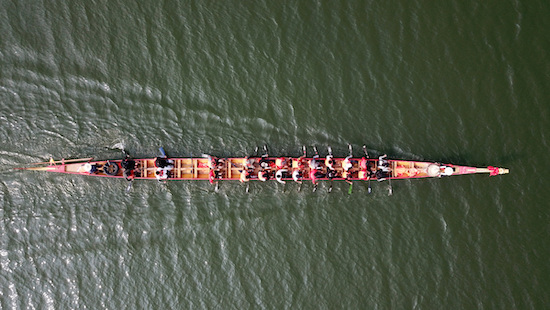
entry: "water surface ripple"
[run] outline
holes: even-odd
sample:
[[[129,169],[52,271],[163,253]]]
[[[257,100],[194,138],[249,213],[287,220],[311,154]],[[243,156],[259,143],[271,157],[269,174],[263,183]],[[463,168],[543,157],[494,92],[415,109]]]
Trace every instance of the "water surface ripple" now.
[[[445,3],[348,1],[316,2],[221,2],[57,1],[53,4],[15,0],[0,4],[0,140],[0,308],[93,309],[99,308],[310,309],[544,309],[549,303],[550,249],[546,241],[550,228],[548,165],[543,162],[550,150],[548,142],[550,61],[546,30],[550,25],[550,5],[544,1],[493,3],[454,1]],[[365,184],[356,183],[350,196],[347,184],[335,183],[331,194],[326,183],[314,192],[311,184],[250,184],[250,194],[239,184],[223,183],[218,191],[203,182],[136,182],[126,194],[126,182],[11,170],[47,158],[121,158],[121,153],[112,147],[122,144],[135,157],[155,156],[160,145],[172,156],[198,156],[207,152],[221,157],[246,155],[267,142],[271,154],[300,155],[301,145],[316,145],[323,156],[329,144],[337,155],[345,155],[350,142],[358,155],[365,143],[373,156],[385,153],[392,157],[511,168],[511,175],[499,177],[473,176],[442,179],[392,182],[394,195],[388,196],[388,184],[373,182],[370,195]]]

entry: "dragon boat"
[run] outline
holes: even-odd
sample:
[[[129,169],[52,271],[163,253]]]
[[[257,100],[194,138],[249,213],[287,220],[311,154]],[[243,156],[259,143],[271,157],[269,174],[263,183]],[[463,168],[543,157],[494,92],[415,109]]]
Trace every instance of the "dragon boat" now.
[[[47,162],[37,163],[30,167],[16,169],[41,171],[111,178],[125,178],[129,180],[155,180],[164,181],[187,180],[204,180],[213,183],[220,181],[239,181],[243,182],[275,180],[282,183],[289,181],[310,181],[314,183],[329,180],[348,182],[374,180],[378,181],[404,179],[431,178],[484,173],[492,176],[510,173],[508,169],[496,167],[476,167],[434,162],[397,159],[389,159],[384,155],[377,158],[369,158],[366,146],[363,146],[365,156],[353,157],[350,145],[350,154],[346,157],[334,157],[330,148],[327,157],[320,157],[315,147],[315,155],[308,157],[304,146],[302,157],[273,157],[266,154],[253,156],[226,158],[218,158],[208,155],[186,158],[168,158],[161,147],[162,156],[154,158],[133,159],[128,156],[124,159],[104,160],[95,160],[91,158],[52,160]]]

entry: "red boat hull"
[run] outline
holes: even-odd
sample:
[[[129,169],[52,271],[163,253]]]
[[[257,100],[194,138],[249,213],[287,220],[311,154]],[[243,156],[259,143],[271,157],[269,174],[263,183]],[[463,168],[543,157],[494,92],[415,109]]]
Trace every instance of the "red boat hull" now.
[[[169,167],[162,168],[156,167],[154,158],[144,159],[135,159],[135,168],[128,172],[125,177],[121,164],[123,160],[70,162],[71,160],[55,162],[51,161],[47,166],[24,168],[22,169],[91,176],[115,178],[175,180],[233,180],[250,181],[268,179],[275,180],[277,171],[283,169],[287,172],[278,181],[293,181],[292,172],[298,169],[301,173],[301,180],[310,181],[314,178],[319,181],[328,180],[340,180],[357,181],[362,180],[405,179],[426,178],[469,174],[486,173],[493,175],[509,173],[508,169],[491,167],[484,168],[427,162],[400,160],[387,160],[385,165],[379,165],[379,159],[351,158],[345,170],[346,158],[333,158],[332,175],[328,175],[329,170],[323,158],[316,158],[316,173],[312,174],[312,158],[291,158],[255,157],[253,158],[230,158],[220,159],[212,166],[208,158],[169,158]],[[89,172],[90,166],[96,166],[95,171]],[[285,164],[277,166],[278,161]],[[158,177],[159,172],[163,175]]]

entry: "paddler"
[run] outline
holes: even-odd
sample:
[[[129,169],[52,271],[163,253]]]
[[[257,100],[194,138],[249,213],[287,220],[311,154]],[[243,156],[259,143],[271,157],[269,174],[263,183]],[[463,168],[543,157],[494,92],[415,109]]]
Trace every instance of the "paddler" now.
[[[168,173],[165,169],[161,168],[157,168],[157,170],[155,172],[155,176],[159,182],[168,178]]]
[[[317,175],[316,175],[318,171],[315,169],[310,169],[310,171],[309,176],[313,184],[316,185],[317,183]]]
[[[272,166],[273,162],[273,160],[265,157],[261,157],[259,161],[259,164],[261,168],[266,169],[270,168]]]
[[[389,163],[387,159],[386,160],[387,156],[386,154],[379,156],[379,161],[378,163],[379,167],[381,167],[379,166],[385,167],[389,166]]]
[[[316,170],[320,168],[319,166],[319,162],[318,162],[317,158],[313,157],[315,158],[312,158],[309,162],[309,168],[312,170]]]
[[[352,184],[351,178],[352,176],[352,172],[350,171],[351,169],[347,170],[345,170],[342,172],[342,176],[348,184]]]
[[[360,167],[362,170],[366,170],[368,169],[367,164],[368,162],[366,158],[364,157],[363,156],[360,162]]]
[[[363,156],[359,164],[360,168],[360,170],[358,173],[358,178],[361,180],[366,180],[370,179],[370,176],[368,170],[368,163],[366,158],[364,157]]]
[[[295,168],[293,171],[292,176],[293,180],[298,183],[300,184],[302,183],[301,178],[302,180],[302,173],[300,169],[299,168]]]
[[[310,171],[309,176],[312,181],[314,185],[316,185],[319,178],[321,178],[325,176],[320,170],[316,169],[310,169]]]
[[[250,178],[250,174],[248,170],[247,169],[243,169],[240,174],[240,181],[241,183],[248,182]]]
[[[210,184],[214,184],[215,175],[215,171],[214,169],[210,169],[209,172],[209,180]]]
[[[325,165],[328,169],[333,170],[334,170],[333,164],[334,165],[333,155],[331,154],[330,154],[326,156],[325,161]]]
[[[168,159],[164,157],[159,157],[155,158],[155,167],[157,168],[156,172],[156,176],[159,181],[162,180],[167,179],[169,176],[170,171],[174,168],[173,164],[173,160]]]
[[[361,180],[369,180],[370,178],[368,171],[369,170],[363,169],[361,170],[360,170],[358,174],[358,178]]]
[[[96,174],[98,171],[98,166],[96,164],[92,164],[88,162],[89,163],[84,164],[83,167],[84,171],[85,171],[90,174]]]
[[[209,182],[212,184],[216,182],[214,180],[218,178],[220,173],[220,169],[223,168],[224,162],[223,160],[217,158],[207,154],[203,154],[203,158],[207,158],[208,162],[209,174]]]
[[[217,158],[207,154],[203,154],[203,157],[207,158],[208,162],[208,167],[211,169],[216,169],[218,165],[218,160]]]
[[[254,168],[255,159],[253,158],[248,157],[250,156],[245,156],[243,160],[243,164],[242,164],[244,169],[246,170]]]
[[[275,175],[277,182],[282,183],[280,184],[285,184],[286,182],[282,180],[282,179],[285,175],[288,170],[286,169],[280,169],[278,170],[277,170]]]
[[[263,169],[258,172],[258,179],[263,182],[267,181],[269,178],[269,174],[265,169],[264,171]]]
[[[121,166],[124,170],[123,172],[123,176],[129,181],[134,178],[135,161],[129,158],[131,157],[127,154],[125,158],[121,161]]]
[[[334,169],[327,169],[326,177],[330,179],[333,179],[337,177],[337,171]]]
[[[82,166],[81,166],[84,170],[90,174],[96,174],[98,171],[97,167],[98,168],[96,164],[94,164],[87,162],[89,163],[86,163]],[[80,170],[80,168],[77,169]]]
[[[288,160],[286,158],[280,157],[281,158],[276,158],[275,162],[275,166],[277,170],[283,169],[287,167],[288,167]]]
[[[347,157],[346,157],[342,163],[342,166],[345,171],[349,171],[353,166],[353,164],[351,160],[352,156],[351,155]]]

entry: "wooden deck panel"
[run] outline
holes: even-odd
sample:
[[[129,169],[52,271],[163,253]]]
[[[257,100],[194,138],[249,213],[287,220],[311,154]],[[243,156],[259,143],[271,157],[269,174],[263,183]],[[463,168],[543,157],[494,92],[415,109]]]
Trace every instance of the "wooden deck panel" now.
[[[226,164],[227,178],[231,178],[232,176],[232,166],[231,159],[227,159]]]

